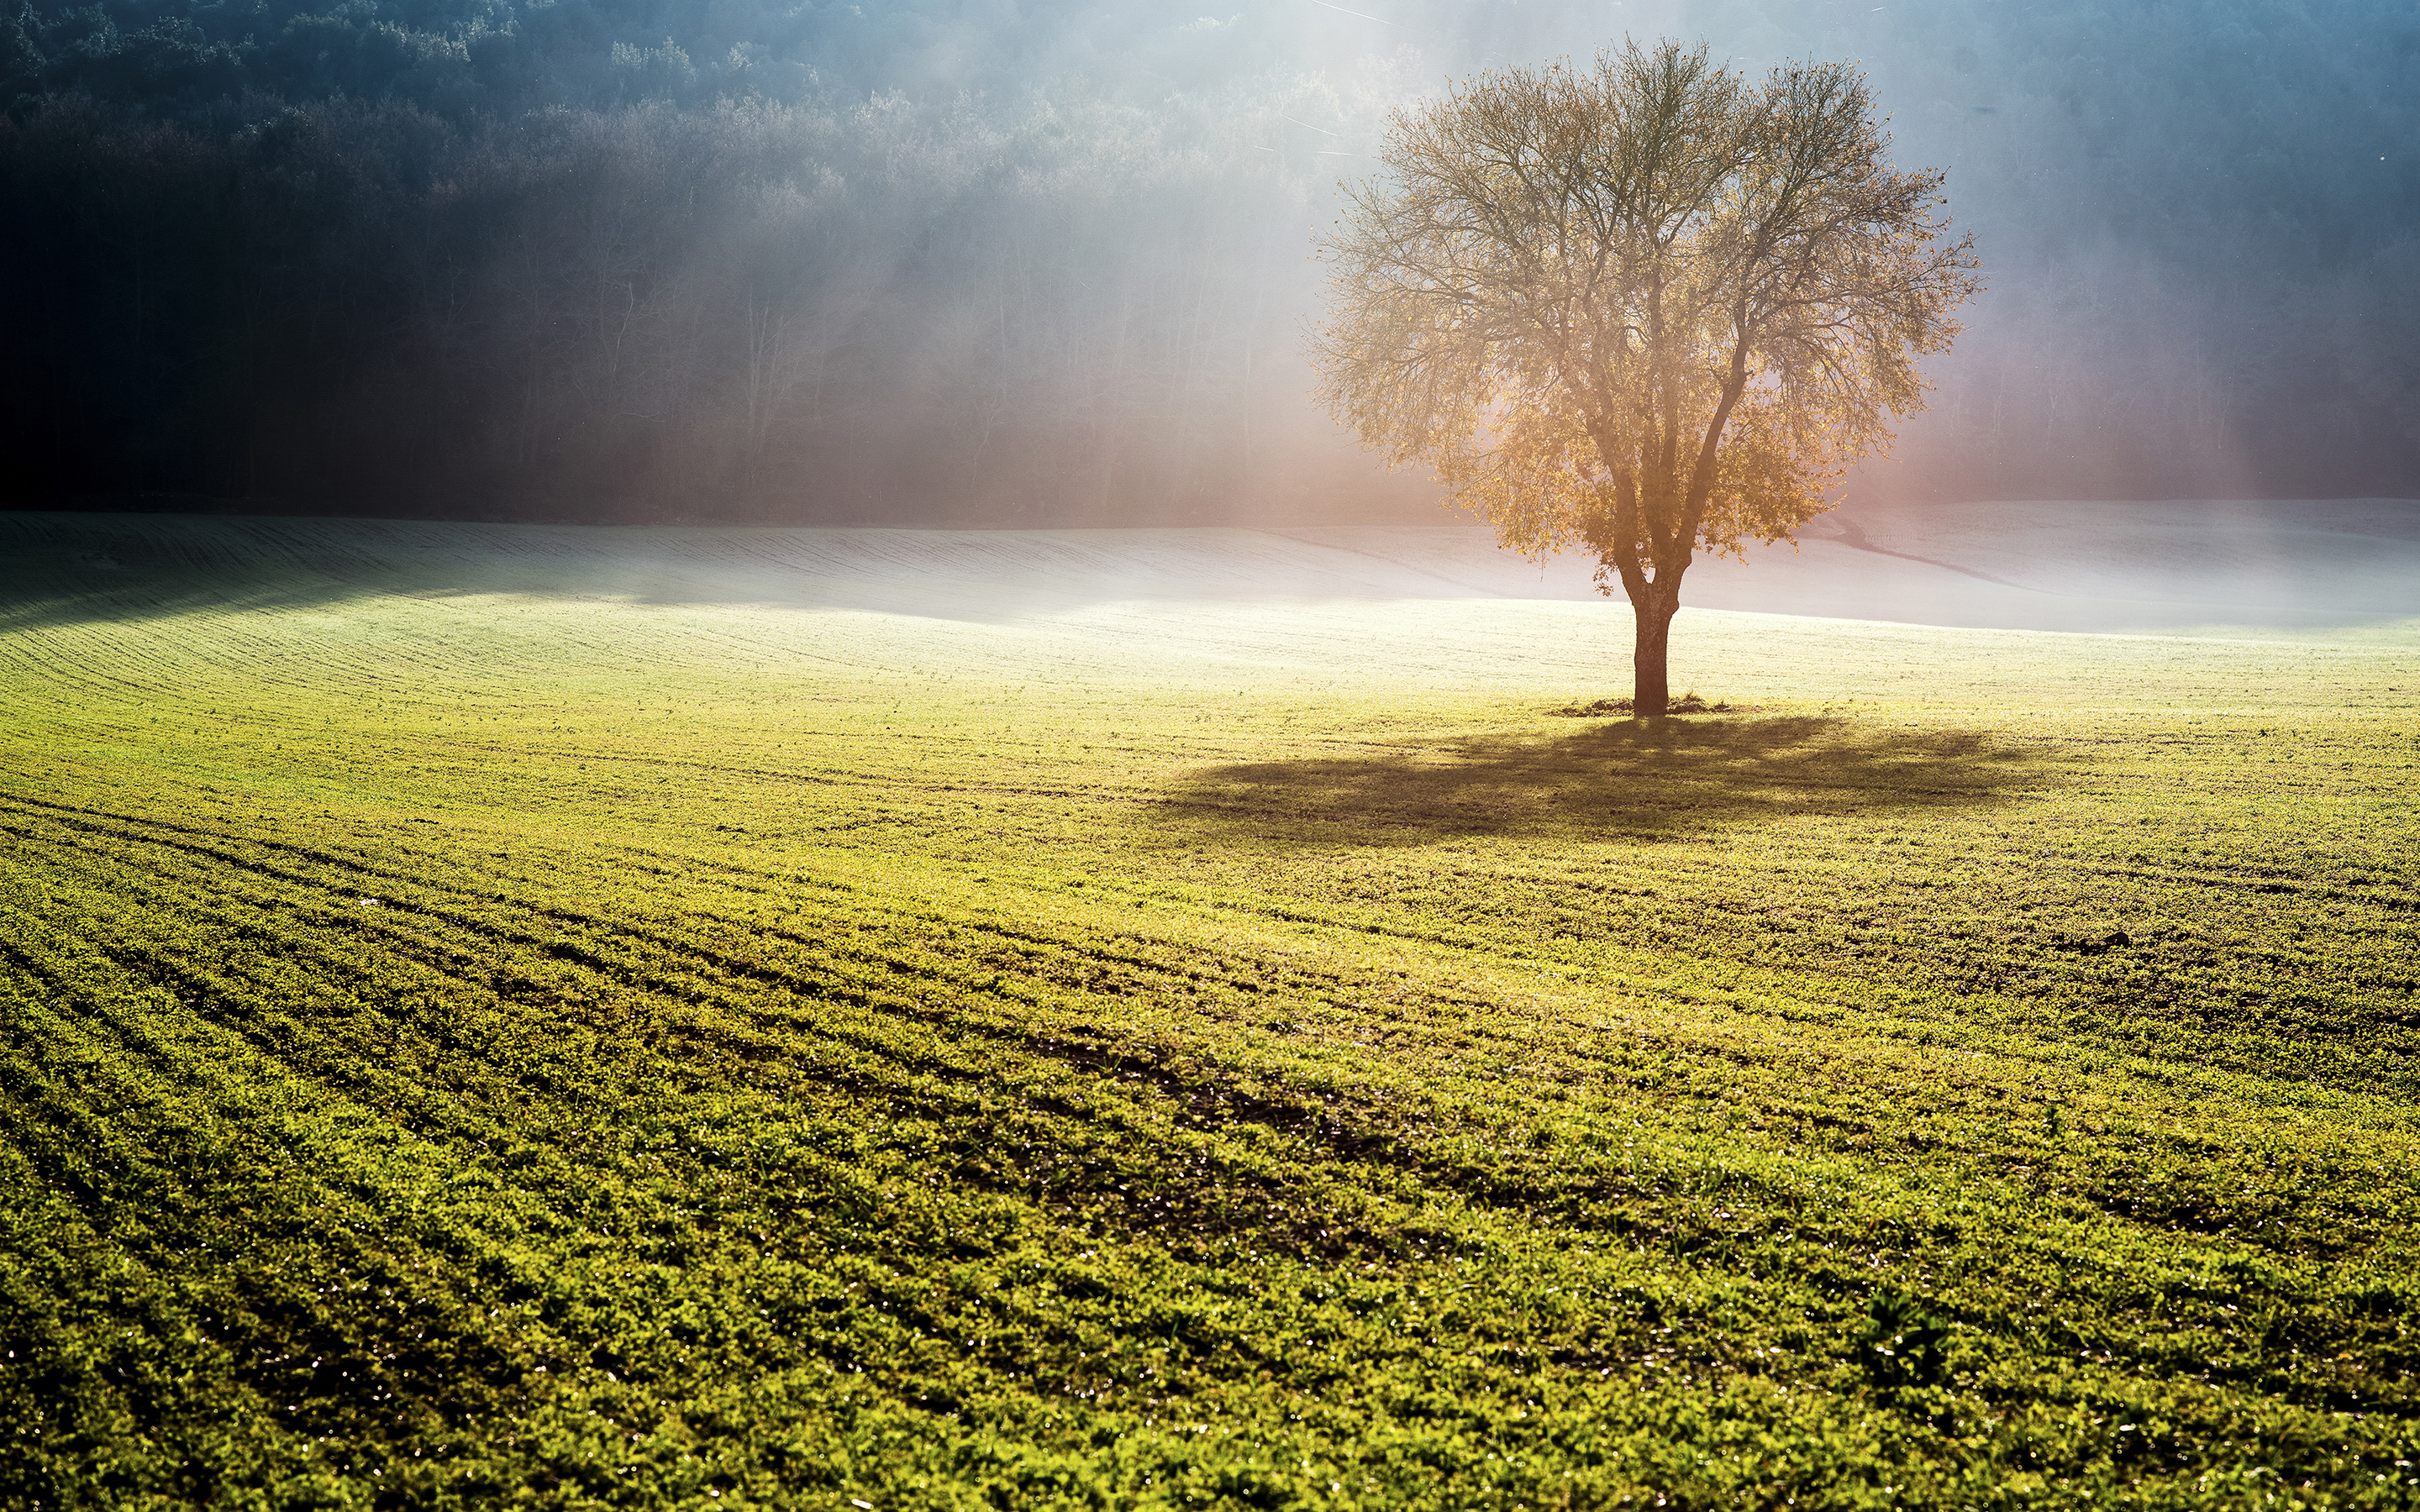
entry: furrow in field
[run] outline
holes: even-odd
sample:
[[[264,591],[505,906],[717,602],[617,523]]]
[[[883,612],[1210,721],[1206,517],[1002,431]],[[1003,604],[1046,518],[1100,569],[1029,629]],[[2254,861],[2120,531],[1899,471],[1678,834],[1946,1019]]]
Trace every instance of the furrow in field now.
[[[1336,1151],[1336,1154],[1343,1154],[1343,1151]]]
[[[1725,1505],[1769,1490],[1950,1505],[1977,1484],[2096,1501],[2206,1499],[2212,1467],[2343,1463],[2320,1499],[2390,1470],[2412,1417],[2416,1148],[2408,1088],[2408,744],[2358,680],[2401,656],[1692,617],[1686,651],[1775,715],[1639,736],[1542,717],[1601,681],[1606,616],[1559,605],[1247,602],[1319,553],[1249,540],[1187,563],[1170,540],[91,521],[41,528],[126,541],[126,570],[54,568],[55,601],[1,639],[0,715],[17,733],[0,830],[0,1178],[31,1195],[0,1215],[0,1335],[36,1368],[0,1370],[0,1419],[70,1486],[98,1453],[212,1466],[210,1443],[287,1472],[163,1469],[146,1489],[194,1503],[317,1482],[476,1506],[536,1485],[591,1504],[718,1489],[896,1504],[1000,1470],[939,1458],[980,1441],[1096,1473],[1107,1443],[1175,1501],[1342,1484],[1372,1505],[1479,1486],[1506,1503],[1604,1504],[1645,1488]],[[1950,1324],[1946,1383],[1899,1395],[1860,1353],[1878,1289],[1896,1285]],[[1738,1455],[1739,1471],[1557,1480],[1511,1467],[1629,1464],[1661,1444]],[[1055,575],[1031,600],[1001,592],[1003,563]],[[1219,1482],[1251,1453],[1304,1475]],[[846,1453],[889,1479],[812,1478]],[[1233,1451],[1171,1424],[1234,1425]],[[1191,572],[1190,598],[1130,596]],[[1944,1454],[1974,1476],[1910,1480]],[[1333,568],[1358,594],[1393,568]]]
[[[1619,1227],[1617,1227],[1617,1231],[1619,1231]],[[1818,1270],[1820,1270],[1820,1265],[1818,1265]]]

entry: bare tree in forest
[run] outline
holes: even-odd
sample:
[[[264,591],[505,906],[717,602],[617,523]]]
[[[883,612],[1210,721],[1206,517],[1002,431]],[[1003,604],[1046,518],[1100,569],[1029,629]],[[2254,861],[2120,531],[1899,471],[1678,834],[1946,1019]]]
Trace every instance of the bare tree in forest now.
[[[1394,462],[1427,458],[1456,498],[1481,510],[1506,546],[1538,556],[1579,543],[1597,554],[1602,593],[1620,583],[1636,613],[1635,712],[1667,712],[1667,643],[1683,574],[1698,550],[1735,551],[1745,539],[1783,540],[1827,506],[1824,496],[1852,462],[1888,445],[1887,419],[1922,408],[1916,356],[1944,349],[1959,330],[1949,312],[1980,285],[1968,239],[1948,240],[1938,172],[1895,170],[1862,75],[1846,64],[1784,64],[1758,85],[1708,62],[1705,48],[1668,43],[1605,53],[1587,69],[1565,64],[1492,73],[1391,116],[1378,179],[1348,188],[1346,214],[1322,249],[1331,267],[1331,313],[1314,341],[1324,402]]]

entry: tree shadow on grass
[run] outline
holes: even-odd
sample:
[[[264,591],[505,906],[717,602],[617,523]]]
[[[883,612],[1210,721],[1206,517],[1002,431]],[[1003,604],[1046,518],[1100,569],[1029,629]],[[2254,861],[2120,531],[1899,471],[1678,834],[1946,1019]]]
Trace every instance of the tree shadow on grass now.
[[[1231,765],[1194,773],[1170,800],[1188,827],[1253,839],[1409,844],[1446,836],[1566,831],[1574,838],[1658,838],[1708,827],[1792,816],[1966,809],[1995,805],[2041,783],[2046,773],[2037,757],[1978,732],[1879,728],[1841,717],[1798,717],[1621,720],[1559,737],[1484,736],[1414,750]]]

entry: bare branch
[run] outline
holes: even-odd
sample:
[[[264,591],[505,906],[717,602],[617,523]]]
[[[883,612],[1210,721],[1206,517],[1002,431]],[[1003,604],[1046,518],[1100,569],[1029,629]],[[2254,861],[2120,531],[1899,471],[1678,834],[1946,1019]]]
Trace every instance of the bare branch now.
[[[1390,118],[1379,177],[1350,191],[1340,227],[1320,248],[1331,268],[1331,315],[1313,339],[1324,403],[1394,463],[1426,460],[1457,497],[1485,513],[1506,545],[1536,555],[1584,543],[1641,613],[1668,618],[1694,554],[1787,537],[1826,506],[1825,494],[1854,461],[1888,446],[1891,419],[1922,407],[1916,357],[1944,349],[1960,330],[1950,312],[1980,286],[1970,239],[1948,240],[1938,171],[1893,168],[1866,82],[1847,64],[1785,63],[1756,85],[1670,40],[1650,50],[1630,42],[1581,69],[1566,63],[1490,72]]]

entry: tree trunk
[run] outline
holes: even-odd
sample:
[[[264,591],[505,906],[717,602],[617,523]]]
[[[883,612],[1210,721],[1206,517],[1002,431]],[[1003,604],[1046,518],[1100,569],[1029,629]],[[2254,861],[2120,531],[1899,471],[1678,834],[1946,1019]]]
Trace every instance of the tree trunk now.
[[[1635,675],[1633,711],[1637,717],[1659,717],[1667,713],[1669,702],[1668,658],[1669,625],[1679,606],[1678,583],[1658,581],[1645,585],[1645,592],[1631,596],[1636,628],[1634,661]]]

